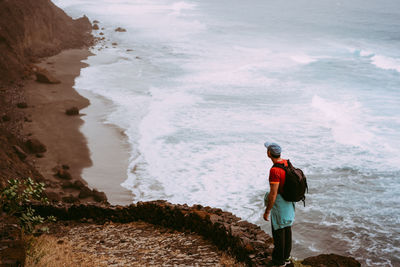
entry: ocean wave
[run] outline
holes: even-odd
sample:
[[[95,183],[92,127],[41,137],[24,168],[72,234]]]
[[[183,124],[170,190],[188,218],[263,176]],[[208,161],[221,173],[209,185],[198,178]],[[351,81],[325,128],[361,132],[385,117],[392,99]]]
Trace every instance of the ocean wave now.
[[[400,73],[400,59],[393,58],[385,56],[379,55],[375,55],[371,57],[371,63],[377,67],[386,70],[394,70]]]

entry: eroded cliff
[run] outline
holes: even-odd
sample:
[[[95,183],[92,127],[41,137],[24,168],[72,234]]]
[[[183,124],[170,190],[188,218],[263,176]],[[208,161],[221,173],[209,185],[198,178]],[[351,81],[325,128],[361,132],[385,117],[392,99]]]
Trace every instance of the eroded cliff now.
[[[88,45],[92,42],[92,36],[88,34],[91,30],[91,24],[86,16],[75,20],[70,17],[62,10],[55,5],[49,0],[0,0],[0,82],[7,83],[15,81],[24,76],[29,75],[29,63],[38,59],[36,58],[54,55],[65,49],[72,48],[76,48]]]

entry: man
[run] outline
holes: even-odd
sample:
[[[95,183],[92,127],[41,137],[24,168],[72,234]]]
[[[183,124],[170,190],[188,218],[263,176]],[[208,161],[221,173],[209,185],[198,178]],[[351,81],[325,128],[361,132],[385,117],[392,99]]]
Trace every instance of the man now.
[[[271,167],[269,176],[270,190],[266,199],[266,208],[263,216],[264,220],[268,221],[270,215],[271,219],[272,232],[274,243],[274,249],[272,255],[272,261],[269,266],[284,266],[290,263],[289,259],[291,250],[292,238],[291,227],[294,221],[295,213],[295,206],[293,202],[285,201],[281,195],[283,191],[283,186],[285,182],[286,173],[282,168],[276,167]],[[281,159],[281,148],[278,144],[266,142],[264,145],[267,149],[267,153],[273,164],[280,163],[287,166],[287,160]]]

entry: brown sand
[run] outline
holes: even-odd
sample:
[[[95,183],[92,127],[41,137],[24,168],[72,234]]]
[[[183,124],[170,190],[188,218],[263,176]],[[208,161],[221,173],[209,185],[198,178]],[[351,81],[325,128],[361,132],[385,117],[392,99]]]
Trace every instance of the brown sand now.
[[[27,116],[33,122],[26,122],[24,126],[25,133],[29,133],[46,145],[47,151],[42,158],[35,159],[35,166],[50,183],[53,191],[63,196],[71,193],[75,196],[79,193],[71,189],[64,189],[60,187],[61,180],[53,176],[55,166],[68,165],[73,180],[80,180],[87,184],[81,177],[83,169],[92,166],[87,140],[79,129],[84,122],[80,116],[66,116],[65,110],[74,106],[80,109],[89,106],[89,100],[78,94],[73,88],[75,79],[80,73],[80,69],[88,65],[81,62],[89,56],[90,52],[86,49],[73,49],[66,50],[55,56],[46,59],[37,65],[50,71],[62,83],[58,84],[47,84],[39,83],[33,80],[27,82],[25,86],[27,103],[28,103]],[[120,186],[126,175],[127,166],[123,170],[119,164],[113,169],[121,181],[113,179],[108,183],[99,180],[108,178],[106,176],[90,179],[89,187],[108,193],[106,187],[113,187],[112,192],[120,201],[110,201],[114,204],[129,204],[129,191]],[[106,141],[100,138],[105,135],[94,132],[92,138],[99,138],[94,142],[99,144],[110,142],[118,143],[119,139],[116,135],[107,135]],[[97,132],[104,130],[105,126],[101,127],[92,120],[91,125],[96,125]],[[121,147],[115,146],[113,154],[123,154],[127,151],[117,151]],[[113,158],[109,156],[108,161],[113,163]],[[108,195],[109,200],[115,197]],[[109,154],[111,152],[104,151],[102,152]],[[122,178],[121,173],[126,173]],[[112,170],[109,175],[113,174]]]

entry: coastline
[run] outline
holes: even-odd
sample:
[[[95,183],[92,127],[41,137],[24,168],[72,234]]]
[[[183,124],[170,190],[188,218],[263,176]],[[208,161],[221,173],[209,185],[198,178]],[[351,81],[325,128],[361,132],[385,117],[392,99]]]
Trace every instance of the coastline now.
[[[115,155],[125,155],[121,149],[121,140],[112,129],[108,129],[107,125],[102,125],[97,116],[107,110],[101,102],[92,95],[92,100],[79,94],[74,88],[75,78],[80,75],[80,69],[89,66],[82,62],[91,55],[88,48],[64,50],[55,56],[44,58],[36,65],[41,68],[45,68],[62,83],[50,84],[39,83],[34,80],[29,80],[24,84],[24,88],[28,105],[25,112],[27,118],[24,123],[23,130],[25,134],[39,140],[46,146],[47,151],[41,155],[34,155],[32,159],[36,168],[45,178],[48,195],[57,198],[70,197],[72,202],[77,199],[83,203],[92,201],[92,197],[78,197],[81,191],[71,186],[65,186],[66,181],[55,174],[62,166],[66,167],[70,176],[69,182],[74,183],[78,181],[96,190],[105,191],[109,201],[114,204],[129,204],[129,191],[120,185],[123,181],[118,183],[118,179],[125,179],[125,177],[113,179],[111,184],[106,179],[115,172],[117,177],[121,177],[121,172],[126,173],[127,167],[123,170],[118,170],[121,166],[120,161],[129,161],[121,156],[115,157]],[[99,170],[98,166],[102,164],[90,157],[99,153],[110,155],[104,162],[108,162],[108,172],[101,175],[97,172],[89,172],[88,179],[83,178],[83,170]],[[93,151],[88,148],[88,139],[91,144],[111,144],[115,146],[109,146],[107,151],[97,150]],[[83,115],[80,111],[80,116],[67,116],[64,111],[72,107],[76,107],[80,110],[86,108]],[[86,131],[82,133],[80,129],[85,124],[94,127],[93,131]]]
[[[90,153],[92,164],[91,166],[82,170],[83,179],[88,183],[90,187],[94,187],[106,193],[108,200],[111,204],[128,205],[133,202],[133,196],[131,191],[120,185],[127,179],[127,173],[129,164],[130,150],[130,145],[127,138],[122,129],[115,125],[104,122],[107,115],[113,108],[113,104],[111,101],[84,89],[78,89],[78,93],[82,96],[90,100],[90,105],[84,108],[81,112],[86,115],[82,117],[84,122],[80,128],[80,132],[85,136]]]

